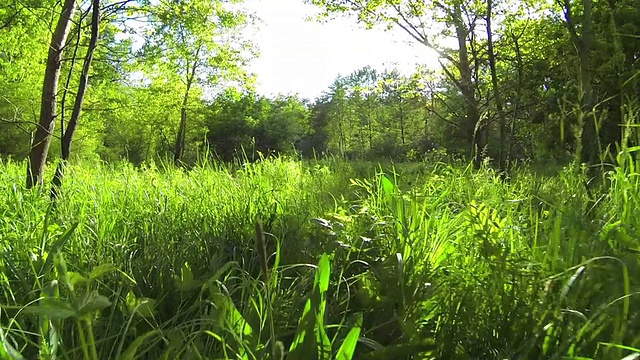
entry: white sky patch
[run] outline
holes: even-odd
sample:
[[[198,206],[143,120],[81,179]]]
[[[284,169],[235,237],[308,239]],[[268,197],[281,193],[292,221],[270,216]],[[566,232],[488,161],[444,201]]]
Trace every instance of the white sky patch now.
[[[368,65],[379,70],[396,67],[403,73],[412,73],[417,64],[424,64],[438,69],[437,55],[431,50],[411,39],[409,35],[400,30],[385,31],[380,29],[366,30],[353,19],[342,18],[331,20],[327,23],[319,23],[305,20],[310,16],[315,15],[319,9],[315,6],[304,4],[302,0],[246,0],[245,6],[262,20],[253,40],[260,48],[260,56],[251,63],[249,71],[257,74],[257,91],[263,95],[288,94],[298,94],[303,97],[312,99],[328,88],[338,75],[347,75],[356,70]]]

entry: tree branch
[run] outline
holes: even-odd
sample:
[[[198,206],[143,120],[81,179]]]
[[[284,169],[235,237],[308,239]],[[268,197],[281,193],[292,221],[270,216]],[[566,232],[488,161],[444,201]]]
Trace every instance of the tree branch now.
[[[6,20],[4,22],[1,26],[0,24],[0,30],[7,28],[10,26],[11,26],[12,22],[16,19],[23,9],[21,8],[17,10]]]
[[[572,39],[577,46],[582,46],[582,39],[577,33],[575,29],[575,25],[573,21],[573,17],[571,7],[570,0],[562,0],[563,1],[561,4],[566,22],[568,30]],[[561,0],[556,0],[560,2]]]

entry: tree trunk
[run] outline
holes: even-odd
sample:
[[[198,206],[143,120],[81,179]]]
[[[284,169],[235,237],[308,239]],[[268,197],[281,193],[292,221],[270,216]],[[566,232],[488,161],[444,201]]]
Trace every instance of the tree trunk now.
[[[174,163],[177,167],[181,164],[181,160],[184,152],[185,144],[186,133],[187,111],[187,107],[189,91],[189,83],[187,86],[187,90],[184,95],[182,104],[181,109],[181,118],[177,135],[176,140],[174,154]]]
[[[78,88],[71,117],[63,136],[61,143],[61,159],[56,170],[52,183],[51,196],[52,199],[57,198],[57,189],[61,185],[64,174],[64,168],[70,156],[70,150],[72,141],[79,119],[86,90],[88,83],[88,77],[93,57],[94,51],[97,45],[99,34],[100,12],[100,0],[92,0],[92,12],[91,33],[88,48],[84,60]]]
[[[42,90],[40,117],[29,154],[29,163],[27,169],[27,175],[26,184],[27,188],[31,188],[43,182],[43,175],[47,157],[51,142],[51,136],[55,127],[56,107],[58,86],[64,46],[66,41],[75,11],[75,0],[64,0],[63,7],[51,39],[46,66]]]
[[[367,116],[368,137],[369,143],[368,149],[371,150],[373,147],[373,138],[372,121],[370,112]]]
[[[76,30],[77,36],[76,43],[71,58],[66,81],[62,93],[62,97],[60,101],[59,121],[60,125],[60,142],[64,137],[65,126],[66,106],[67,102],[66,101],[70,88],[70,84],[75,67],[75,64],[78,57],[77,54],[80,47],[81,40],[82,34],[82,28],[81,24],[84,19],[84,14],[81,14],[78,21],[78,25]],[[70,42],[66,46],[70,46]]]
[[[516,56],[517,66],[517,82],[516,97],[514,103],[514,109],[509,130],[508,143],[507,163],[510,167],[513,154],[514,146],[515,140],[514,142],[515,127],[520,107],[520,103],[522,95],[521,93],[524,86],[523,83],[524,76],[523,71],[523,66],[522,55],[520,49],[519,41],[519,37],[512,33],[512,39],[513,39]]]
[[[609,8],[609,30],[612,35],[612,39],[615,51],[615,58],[619,60],[614,63],[614,72],[617,76],[617,83],[619,94],[618,98],[619,104],[618,110],[619,114],[617,119],[611,119],[610,122],[619,124],[624,126],[615,126],[620,130],[611,135],[611,130],[607,131],[607,134],[602,134],[606,137],[605,146],[614,145],[616,138],[621,139],[620,148],[625,150],[629,145],[629,130],[626,126],[625,107],[629,97],[633,97],[634,91],[626,91],[625,86],[626,78],[623,74],[625,73],[625,57],[620,55],[624,54],[624,49],[620,32],[618,30],[618,26],[616,20],[616,0],[607,1]],[[635,85],[629,89],[638,89]]]
[[[175,145],[174,156],[174,165],[180,166],[185,147],[187,117],[187,109],[190,90],[193,83],[198,65],[198,57],[202,47],[198,47],[190,73],[187,65],[187,72],[186,87],[181,108],[181,118]]]
[[[399,107],[400,123],[401,139],[401,143],[403,146],[403,148],[406,144],[405,125],[405,115],[403,111],[403,100],[402,95],[400,95],[399,100]]]
[[[500,145],[499,146],[499,164],[500,168],[503,172],[506,171],[507,158],[506,149],[506,121],[503,109],[503,105],[500,92],[498,86],[498,79],[496,67],[496,61],[492,37],[491,17],[493,1],[491,0],[487,0],[487,8],[486,27],[488,46],[488,54],[493,91],[499,122]]]
[[[346,152],[345,148],[346,146],[346,138],[343,129],[342,123],[343,121],[342,110],[340,109],[338,114],[338,118],[339,138],[339,153],[341,157],[344,157]]]
[[[457,65],[460,75],[460,79],[459,86],[464,98],[465,102],[466,120],[463,128],[471,144],[471,155],[474,159],[474,165],[477,169],[480,165],[482,156],[482,137],[478,130],[478,125],[480,118],[476,99],[475,98],[475,89],[473,83],[473,76],[468,52],[467,43],[468,30],[467,30],[462,17],[462,12],[460,4],[456,2],[454,6],[453,19],[456,30],[456,35],[458,42],[458,47],[459,61]]]

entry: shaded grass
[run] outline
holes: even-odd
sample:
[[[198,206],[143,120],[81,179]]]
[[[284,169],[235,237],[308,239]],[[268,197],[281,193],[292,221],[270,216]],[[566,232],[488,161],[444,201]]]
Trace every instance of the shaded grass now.
[[[335,345],[346,339],[356,314],[362,315],[361,341],[356,348],[356,358],[578,358],[620,358],[640,346],[640,321],[637,303],[640,218],[635,215],[640,197],[635,167],[618,168],[608,174],[610,188],[590,193],[584,187],[583,171],[569,166],[554,177],[540,177],[522,168],[506,182],[493,171],[438,163],[389,166],[333,160],[306,163],[279,157],[252,164],[229,166],[209,163],[186,171],[148,167],[140,170],[129,165],[71,166],[57,207],[51,210],[46,193],[22,189],[23,164],[3,163],[0,178],[2,320],[3,343],[29,359],[55,354],[73,358],[221,358],[270,358],[281,341],[287,350],[294,341],[302,309],[314,290],[314,268],[323,253],[331,257],[331,278],[322,312],[327,335]],[[25,311],[25,306],[46,301],[92,304],[90,310],[61,318],[52,313]],[[270,278],[264,278],[255,236],[256,219],[263,220]]]

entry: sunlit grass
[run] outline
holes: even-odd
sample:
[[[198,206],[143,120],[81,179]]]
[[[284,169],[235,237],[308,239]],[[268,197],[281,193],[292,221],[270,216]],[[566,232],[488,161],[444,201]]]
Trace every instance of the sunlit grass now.
[[[632,165],[609,172],[610,187],[599,192],[587,192],[581,169],[567,168],[555,177],[540,177],[522,168],[506,182],[492,170],[425,162],[398,166],[330,161],[303,162],[282,158],[232,166],[209,163],[186,171],[152,166],[138,169],[126,164],[70,166],[58,204],[51,208],[47,191],[23,190],[24,164],[3,163],[0,178],[1,304],[0,355],[28,358],[74,358],[237,358],[256,359],[296,357],[309,349],[319,350],[318,358],[416,359],[421,358],[620,358],[640,347],[640,321],[637,303],[640,226],[638,177]],[[262,219],[268,272],[264,274],[262,246],[256,246],[256,220]]]

